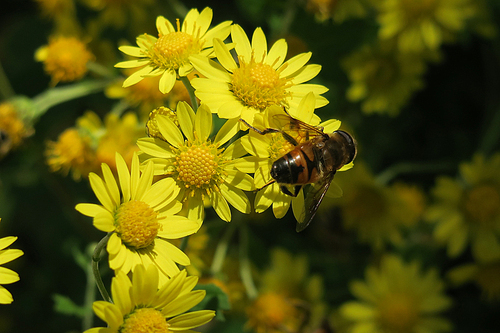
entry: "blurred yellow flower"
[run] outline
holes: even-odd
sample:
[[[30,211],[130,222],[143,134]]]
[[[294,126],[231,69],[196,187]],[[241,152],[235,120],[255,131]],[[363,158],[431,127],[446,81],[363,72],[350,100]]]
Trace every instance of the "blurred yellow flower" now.
[[[215,312],[210,310],[202,310],[185,313],[203,300],[206,294],[204,290],[191,291],[197,283],[198,277],[187,277],[184,270],[175,275],[164,284],[159,283],[159,276],[157,267],[153,265],[145,265],[139,264],[136,269],[131,279],[120,270],[112,280],[112,291],[113,303],[102,301],[93,302],[93,309],[97,316],[107,323],[107,328],[97,327],[85,331],[85,333],[125,333],[154,332],[194,332],[190,330],[207,323],[215,316]]]
[[[133,154],[139,150],[138,146],[136,144],[137,139],[144,136],[145,134],[144,124],[139,122],[135,113],[127,112],[121,118],[117,115],[109,112],[104,119],[104,128],[100,133],[98,143],[96,149],[96,156],[99,163],[105,163],[109,165],[113,171],[116,171],[115,158],[115,153],[117,152],[122,156],[130,167]]]
[[[272,105],[285,106],[291,111],[297,108],[301,99],[309,92],[314,92],[316,97],[315,109],[325,105],[329,102],[320,95],[328,90],[325,86],[314,84],[303,84],[316,76],[321,69],[320,65],[306,65],[312,54],[311,52],[299,54],[285,62],[288,46],[284,39],[277,40],[268,52],[266,37],[260,27],[254,31],[251,44],[243,29],[238,25],[232,25],[231,34],[238,60],[234,60],[228,45],[224,44],[222,39],[214,39],[214,49],[216,57],[220,64],[201,56],[194,56],[190,58],[195,68],[207,78],[194,78],[191,82],[195,90],[196,96],[220,117],[225,119],[242,118],[252,125],[255,114],[263,112],[266,108]]]
[[[69,128],[60,134],[57,141],[47,141],[45,150],[46,161],[51,171],[56,172],[60,171],[65,177],[71,171],[73,179],[78,180],[82,177],[87,177],[89,173],[97,170],[99,166],[94,149],[92,147],[90,137],[82,135],[77,128]]]
[[[0,159],[13,150],[20,146],[24,139],[35,133],[33,129],[23,118],[20,112],[18,112],[16,108],[12,103],[4,102],[0,104]]]
[[[246,326],[258,333],[296,332],[311,331],[319,326],[326,310],[325,305],[322,300],[323,294],[323,282],[319,276],[309,276],[308,262],[305,256],[294,257],[283,249],[277,248],[272,251],[270,267],[263,273],[258,297],[246,309],[248,320]]]
[[[44,71],[52,77],[51,84],[55,85],[60,82],[66,82],[80,80],[87,72],[87,63],[95,58],[83,41],[75,37],[67,37],[59,36],[49,38],[49,44],[41,47],[35,51],[35,57],[36,60],[44,63]]]
[[[106,163],[116,174],[115,156],[116,152],[121,153],[130,167],[133,153],[139,150],[135,141],[144,134],[144,128],[138,123],[137,116],[132,113],[127,113],[121,118],[115,114],[109,113],[105,116],[104,125],[98,115],[91,111],[87,111],[83,116],[77,119],[76,126],[65,130],[59,137],[56,142],[48,141],[45,153],[48,164],[52,172],[61,171],[65,176],[70,170],[75,181],[86,176],[91,172],[99,173],[99,164]]]
[[[340,307],[340,314],[351,322],[351,332],[390,333],[430,333],[447,332],[452,330],[452,325],[448,320],[440,316],[440,312],[447,310],[452,304],[451,299],[444,294],[444,284],[441,280],[436,269],[430,269],[423,272],[419,262],[406,263],[400,258],[394,255],[385,255],[378,266],[368,267],[365,272],[365,281],[353,281],[350,285],[351,292],[358,300],[345,303]]]
[[[0,267],[0,304],[8,304],[13,302],[13,298],[11,293],[2,286],[6,284],[10,284],[19,281],[19,275],[15,272],[10,269],[4,267]],[[5,249],[17,240],[17,237],[13,236],[6,237],[0,238],[0,265],[10,262],[18,258],[24,254],[23,250],[15,249]]]
[[[197,9],[191,9],[187,14],[181,27],[177,19],[177,29],[166,19],[162,16],[157,16],[156,25],[159,34],[159,38],[146,34],[138,36],[136,40],[138,47],[124,46],[119,47],[120,51],[128,55],[140,59],[120,62],[114,66],[120,68],[141,68],[124,81],[123,87],[128,87],[137,83],[147,77],[161,76],[159,82],[159,90],[165,94],[171,91],[178,77],[184,77],[193,71],[193,66],[189,57],[198,54],[203,57],[209,57],[212,52],[213,38],[220,38],[224,40],[229,34],[231,21],[226,21],[209,30],[212,19],[212,9],[206,7],[200,14]]]
[[[402,235],[402,227],[410,227],[417,223],[421,214],[420,200],[424,200],[419,194],[414,193],[409,197],[401,194],[401,185],[394,187],[387,187],[377,183],[365,163],[359,161],[351,172],[336,175],[337,183],[343,188],[344,196],[334,202],[339,205],[343,224],[346,229],[354,230],[357,234],[360,242],[370,244],[375,250],[382,250],[387,243],[401,245],[403,240]]]
[[[316,19],[321,22],[332,18],[337,23],[341,23],[350,18],[361,18],[366,16],[367,12],[367,4],[362,0],[307,0],[306,6],[307,10],[315,14]]]
[[[447,274],[447,278],[451,281],[453,285],[458,286],[468,282],[474,282],[482,291],[485,298],[490,301],[496,301],[500,300],[500,259],[478,263],[471,263],[462,265],[451,270]]]
[[[160,271],[160,281],[163,285],[167,278],[179,273],[176,263],[186,266],[190,264],[189,258],[179,249],[167,240],[180,238],[193,234],[200,228],[201,224],[181,216],[175,215],[182,207],[176,199],[179,191],[171,178],[166,178],[153,183],[153,162],[148,162],[141,176],[139,169],[139,158],[134,154],[130,172],[122,156],[117,153],[116,158],[118,181],[116,180],[107,164],[102,164],[103,179],[93,173],[89,174],[90,185],[102,205],[92,204],[79,204],[75,207],[79,212],[87,216],[93,217],[94,226],[101,231],[112,233],[107,244],[107,251],[109,255],[109,264],[112,269],[122,271],[126,274],[134,269],[141,263],[147,264],[152,263],[156,265]]]
[[[377,2],[378,15],[377,20],[380,25],[379,34],[380,39],[384,40],[391,39],[396,39],[398,49],[403,52],[416,52],[437,51],[443,42],[448,42],[454,39],[457,33],[464,29],[468,20],[474,16],[475,12],[472,5],[473,1],[467,0],[425,0],[420,1],[408,0],[382,0]]]
[[[245,152],[237,140],[225,148],[221,147],[234,137],[238,131],[238,120],[229,120],[221,128],[213,140],[209,138],[212,131],[212,114],[206,105],[201,105],[195,114],[191,107],[185,102],[179,102],[176,111],[179,127],[168,117],[159,115],[155,118],[160,132],[165,140],[154,137],[140,139],[137,143],[142,151],[141,158],[145,163],[151,159],[155,164],[155,175],[166,175],[174,179],[177,187],[181,192],[180,196],[186,205],[190,217],[194,219],[202,219],[204,214],[204,198],[208,197],[212,206],[221,219],[231,221],[231,213],[228,203],[243,213],[250,214],[250,203],[243,190],[249,191],[253,189],[253,179],[248,175],[234,168],[235,163],[239,163]]]
[[[382,44],[373,46],[365,46],[344,59],[342,64],[351,83],[346,93],[347,99],[354,102],[361,102],[362,111],[368,114],[375,113],[388,114],[394,116],[399,114],[400,110],[409,100],[414,92],[423,87],[423,75],[427,69],[421,56],[397,52],[390,44]]]
[[[463,253],[470,243],[473,257],[479,261],[490,261],[500,257],[500,153],[496,153],[488,159],[479,154],[475,155],[470,163],[461,163],[460,168],[460,179],[455,179],[445,176],[438,178],[433,193],[435,201],[426,212],[426,218],[432,222],[436,222],[434,236],[437,241],[447,246],[447,252],[450,257],[455,257]]]

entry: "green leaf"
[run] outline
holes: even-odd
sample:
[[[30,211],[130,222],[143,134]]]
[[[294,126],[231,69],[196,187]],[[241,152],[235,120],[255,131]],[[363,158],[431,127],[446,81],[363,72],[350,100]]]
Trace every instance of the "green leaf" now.
[[[216,311],[216,318],[221,321],[225,321],[225,318],[223,314],[223,310],[230,310],[231,306],[228,295],[220,288],[214,284],[198,284],[193,290],[205,290],[206,294],[205,298],[196,306],[191,311],[206,309],[211,309]]]
[[[54,301],[54,310],[59,313],[67,315],[74,315],[81,318],[85,316],[86,312],[85,308],[77,305],[68,297],[63,295],[58,294],[54,294],[52,297]]]

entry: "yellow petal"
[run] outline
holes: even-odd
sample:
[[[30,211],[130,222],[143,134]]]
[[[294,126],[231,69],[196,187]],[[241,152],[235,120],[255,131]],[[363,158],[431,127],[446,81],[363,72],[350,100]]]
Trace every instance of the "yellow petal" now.
[[[212,206],[220,218],[228,223],[231,219],[231,212],[228,204],[226,200],[222,194],[214,191],[210,195],[210,199]]]
[[[159,90],[164,94],[166,94],[170,92],[174,86],[176,81],[176,75],[175,71],[167,70],[165,70],[160,79],[159,84]]]
[[[217,54],[217,59],[223,67],[227,70],[232,73],[234,69],[238,67],[227,47],[223,42],[222,40],[218,39],[214,39],[213,44],[214,49],[216,56]]]
[[[252,50],[250,42],[245,32],[242,27],[237,24],[233,24],[231,27],[231,38],[235,45],[235,49],[238,55],[243,57],[244,62],[249,62],[251,58]]]
[[[188,140],[193,141],[194,141],[194,134],[193,129],[194,127],[193,120],[190,115],[190,112],[187,110],[192,108],[186,103],[187,102],[181,101],[177,104],[176,112],[177,118],[179,122],[180,127],[184,135]]]
[[[173,146],[177,148],[181,147],[184,143],[184,137],[179,129],[172,120],[165,116],[156,117],[158,125],[160,132],[167,141]]]
[[[250,214],[250,203],[245,193],[241,190],[225,183],[222,183],[219,187],[222,195],[230,204],[241,212],[246,214]]]
[[[207,140],[211,133],[212,129],[212,115],[208,107],[203,103],[198,109],[196,113],[195,120],[195,124],[194,122],[196,132],[198,137],[202,142]]]
[[[255,29],[255,30],[252,37],[252,43],[251,43],[254,55],[255,58],[257,62],[261,62],[261,61],[265,62],[267,55],[267,41],[264,33],[262,29],[262,28],[259,27]]]

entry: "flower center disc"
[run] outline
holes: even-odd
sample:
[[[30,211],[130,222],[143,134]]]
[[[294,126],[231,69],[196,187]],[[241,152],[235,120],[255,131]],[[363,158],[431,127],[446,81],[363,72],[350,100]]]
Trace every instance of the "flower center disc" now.
[[[386,296],[388,297],[379,304],[379,318],[383,327],[387,328],[389,332],[411,332],[417,321],[418,317],[418,309],[413,298],[406,294],[394,294]]]
[[[138,249],[147,247],[153,242],[156,237],[161,226],[158,222],[156,212],[144,202],[135,200],[124,203],[118,209],[116,213],[115,222],[118,235],[126,245]]]
[[[210,186],[211,181],[216,179],[218,172],[218,155],[213,151],[214,147],[204,144],[200,145],[194,145],[187,147],[187,149],[179,153],[174,164],[178,173],[178,179],[183,182],[186,188],[194,187],[195,188],[202,188]]]
[[[285,99],[288,94],[286,90],[288,79],[279,77],[279,73],[267,64],[257,63],[252,59],[248,65],[240,57],[240,67],[235,69],[232,76],[231,89],[235,96],[245,105],[263,111],[267,107],[271,105],[282,105]]]
[[[476,221],[481,224],[487,224],[492,222],[500,213],[500,195],[499,191],[495,186],[489,185],[479,185],[470,190],[466,197],[465,204],[465,208],[466,212],[472,220]]]
[[[169,325],[165,319],[159,311],[152,308],[142,308],[136,310],[127,317],[119,331],[119,332],[124,333],[165,333],[169,332]]]
[[[192,35],[181,31],[176,31],[159,37],[156,42],[153,48],[153,53],[151,56],[152,61],[157,67],[175,70],[179,69],[183,64],[189,62],[188,57],[192,54],[198,53],[201,49],[201,45],[198,39],[194,39]]]

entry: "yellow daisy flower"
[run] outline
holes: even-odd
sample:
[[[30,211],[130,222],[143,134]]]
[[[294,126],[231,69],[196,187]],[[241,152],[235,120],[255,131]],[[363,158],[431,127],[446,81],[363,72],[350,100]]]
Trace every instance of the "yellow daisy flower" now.
[[[271,265],[263,274],[258,297],[245,309],[248,319],[246,326],[258,333],[305,332],[311,332],[319,326],[324,316],[326,308],[322,301],[322,297],[324,293],[322,279],[318,276],[309,276],[308,262],[305,256],[294,257],[283,249],[278,248],[273,250],[271,254]]]
[[[136,40],[138,47],[128,46],[122,46],[118,49],[128,55],[140,59],[120,62],[114,66],[120,68],[131,68],[142,67],[128,78],[123,82],[123,88],[136,84],[146,77],[161,76],[159,83],[159,88],[162,93],[167,93],[171,91],[178,77],[184,77],[194,70],[189,57],[196,54],[206,58],[212,54],[213,38],[219,38],[223,40],[229,35],[231,21],[226,21],[209,30],[212,19],[212,9],[206,7],[200,14],[197,9],[191,9],[187,14],[181,27],[177,19],[177,31],[171,23],[162,16],[157,16],[156,25],[159,34],[159,38],[146,34],[138,36]]]
[[[250,203],[243,190],[249,191],[253,189],[253,179],[248,175],[234,168],[235,164],[242,162],[241,158],[245,153],[244,149],[240,147],[239,140],[225,148],[221,147],[235,136],[238,131],[238,120],[229,120],[223,125],[213,140],[208,137],[212,131],[212,114],[206,105],[201,105],[196,114],[186,102],[179,102],[176,111],[179,127],[168,117],[159,115],[155,117],[159,131],[165,140],[155,137],[139,139],[137,143],[142,151],[141,158],[145,163],[150,160],[154,161],[155,165],[154,175],[165,175],[174,180],[183,202],[187,204],[188,216],[193,219],[202,219],[204,208],[204,198],[208,197],[212,206],[221,219],[231,221],[231,213],[228,203],[243,213],[250,214]]]
[[[10,284],[19,281],[19,275],[15,272],[10,269],[4,267],[0,267],[0,304],[9,304],[13,302],[13,298],[11,293],[2,286],[5,284]],[[23,250],[15,249],[5,249],[17,240],[17,237],[13,236],[6,237],[0,238],[0,265],[10,262],[18,258],[24,254]]]
[[[145,266],[141,264],[137,266],[131,279],[122,271],[117,272],[112,281],[112,291],[113,303],[102,301],[93,302],[93,308],[96,315],[108,324],[108,328],[98,327],[89,329],[84,333],[128,333],[151,332],[194,332],[190,329],[206,324],[215,316],[215,312],[210,310],[201,310],[184,313],[202,301],[206,294],[204,290],[191,291],[197,283],[198,277],[188,277],[183,269],[164,284],[159,283],[159,276],[158,269],[153,265]]]
[[[475,155],[472,162],[460,164],[460,180],[444,176],[437,179],[437,183],[433,191],[435,202],[429,208],[426,213],[427,220],[435,222],[434,236],[437,241],[447,245],[447,252],[450,257],[456,257],[464,252],[469,243],[475,260],[486,262],[500,257],[500,153],[496,153],[492,157],[487,159],[481,155]]]
[[[230,29],[238,59],[237,63],[229,51],[229,47],[220,39],[214,39],[214,51],[220,65],[203,56],[194,56],[190,58],[195,68],[207,78],[195,78],[190,82],[195,89],[196,96],[220,117],[225,119],[242,118],[252,125],[255,113],[261,113],[268,107],[272,105],[284,106],[291,111],[297,108],[301,99],[309,92],[314,92],[316,96],[315,109],[325,105],[329,102],[320,95],[328,90],[325,86],[314,84],[303,84],[316,76],[321,69],[320,65],[306,65],[311,56],[311,52],[299,54],[285,62],[287,51],[287,42],[283,39],[276,41],[268,52],[266,37],[260,27],[254,31],[251,44],[243,29],[238,25],[233,25]]]
[[[36,50],[35,55],[36,60],[44,63],[44,69],[46,73],[50,75],[52,79],[51,84],[55,85],[60,82],[67,82],[79,80],[87,73],[87,63],[94,59],[94,55],[89,51],[83,41],[75,37],[60,37],[50,37],[48,45],[43,46]]]
[[[488,262],[474,263],[468,263],[452,269],[447,273],[447,277],[454,286],[459,286],[468,282],[474,282],[482,291],[485,298],[490,301],[496,301],[500,300],[500,259],[496,259]]]
[[[345,58],[342,64],[351,82],[346,94],[347,99],[353,102],[362,102],[362,111],[368,114],[375,113],[386,113],[393,116],[397,115],[402,107],[408,102],[414,92],[423,87],[423,78],[426,68],[423,58],[412,54],[397,53],[389,43],[373,46],[366,46]]]
[[[160,180],[152,184],[153,178],[153,162],[148,162],[141,176],[139,169],[139,158],[134,154],[130,172],[122,156],[117,153],[116,159],[118,183],[107,164],[102,164],[103,179],[93,173],[89,173],[90,184],[101,204],[79,204],[75,207],[79,212],[87,216],[93,217],[94,226],[101,231],[112,233],[107,244],[107,251],[109,255],[109,264],[112,269],[122,271],[126,273],[133,270],[140,263],[157,265],[161,273],[161,282],[178,273],[179,269],[176,263],[186,266],[190,264],[189,258],[180,250],[167,240],[181,238],[195,233],[202,224],[174,214],[180,212],[181,206],[176,199],[179,191],[173,180],[168,178]]]
[[[351,322],[351,332],[390,333],[398,332],[413,333],[434,333],[451,331],[452,325],[448,320],[440,316],[439,313],[449,308],[452,302],[444,293],[444,284],[441,280],[436,269],[422,271],[420,263],[414,262],[408,264],[403,262],[399,257],[392,255],[385,255],[382,259],[379,266],[366,268],[365,281],[353,281],[350,285],[351,292],[358,300],[345,303],[340,307],[340,314]]]
[[[457,33],[464,29],[466,24],[467,20],[474,16],[475,12],[471,1],[467,0],[429,0],[425,1],[403,0],[381,0],[377,5],[378,13],[377,20],[380,25],[379,35],[380,39],[384,40],[396,38],[399,50],[403,52],[420,52],[429,50],[434,51],[438,50],[442,43],[453,39]]]
[[[13,104],[5,102],[0,104],[0,159],[6,155],[12,150],[20,146],[25,139],[34,133],[33,128],[25,120],[21,114]]]
[[[258,213],[264,212],[272,205],[273,212],[276,218],[282,218],[287,212],[291,205],[295,217],[298,221],[304,216],[304,193],[302,188],[297,197],[293,197],[282,192],[278,183],[274,183],[266,186],[272,179],[271,174],[271,168],[273,163],[278,159],[294,148],[294,146],[284,138],[282,134],[278,133],[271,133],[263,135],[250,130],[248,135],[241,139],[241,143],[246,150],[253,157],[246,157],[244,160],[254,164],[257,168],[253,171],[248,169],[241,169],[242,165],[237,165],[241,171],[250,172],[255,172],[254,179],[255,187],[262,189],[256,194],[255,201],[255,211]],[[324,131],[330,133],[340,128],[341,122],[333,119],[320,124],[320,118],[314,114],[315,97],[313,93],[308,93],[301,101],[297,108],[289,111],[290,116],[313,126],[322,126]],[[270,128],[278,128],[273,121],[274,114],[283,114],[283,109],[276,105],[270,107],[262,114],[255,117],[254,126],[259,129]],[[329,196],[339,197],[343,191],[333,182],[328,193]],[[303,142],[304,138],[297,133],[296,142]],[[343,167],[340,171],[347,170],[352,164],[348,167]],[[294,135],[291,131],[286,133]]]

